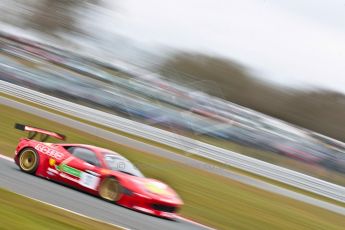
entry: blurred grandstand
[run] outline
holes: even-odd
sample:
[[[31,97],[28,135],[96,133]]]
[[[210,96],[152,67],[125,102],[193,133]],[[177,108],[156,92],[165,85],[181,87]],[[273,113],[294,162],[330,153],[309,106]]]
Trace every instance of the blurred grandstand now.
[[[287,123],[202,92],[174,83],[159,75],[117,60],[110,62],[86,56],[8,33],[1,32],[0,79],[68,100],[73,101],[167,130],[195,138],[206,137],[213,144],[220,143],[214,140],[225,141],[255,149],[259,149],[270,155],[279,155],[340,173],[345,173],[345,144],[319,134]],[[275,163],[284,165],[284,160]],[[261,154],[253,157],[262,158]]]

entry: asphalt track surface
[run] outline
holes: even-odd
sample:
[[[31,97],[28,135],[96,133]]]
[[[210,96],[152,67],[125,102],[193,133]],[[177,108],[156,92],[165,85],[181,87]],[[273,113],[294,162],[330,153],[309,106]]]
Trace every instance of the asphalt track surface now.
[[[166,230],[179,229],[198,230],[204,228],[182,220],[172,221],[151,216],[128,209],[105,201],[65,186],[40,178],[21,172],[17,166],[13,162],[6,160],[0,158],[0,186],[14,192],[70,210],[99,220],[118,225],[131,229],[145,230],[150,229],[168,229]]]
[[[105,202],[97,198],[51,182],[46,180],[22,173],[18,169],[12,162],[0,158],[0,187],[6,188],[12,191],[76,212],[107,222],[133,229],[202,229],[202,227],[182,220],[174,221],[165,220],[140,213],[121,207]],[[108,140],[120,143],[158,155],[187,165],[196,168],[225,177],[252,186],[320,207],[340,214],[345,215],[345,208],[332,204],[298,193],[246,176],[223,169],[197,160],[171,152],[161,148],[138,141],[71,119],[2,97],[0,97],[0,104],[12,107],[56,122],[100,137]]]

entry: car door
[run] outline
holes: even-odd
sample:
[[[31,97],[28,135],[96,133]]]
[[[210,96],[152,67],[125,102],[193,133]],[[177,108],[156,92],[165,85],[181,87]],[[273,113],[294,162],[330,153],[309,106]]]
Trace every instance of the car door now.
[[[99,175],[101,165],[96,153],[90,149],[83,147],[71,147],[67,150],[73,155],[68,159],[66,159],[64,163],[60,166],[61,175],[64,178],[65,182],[73,186],[81,189],[85,191],[96,191],[100,181],[100,173]]]

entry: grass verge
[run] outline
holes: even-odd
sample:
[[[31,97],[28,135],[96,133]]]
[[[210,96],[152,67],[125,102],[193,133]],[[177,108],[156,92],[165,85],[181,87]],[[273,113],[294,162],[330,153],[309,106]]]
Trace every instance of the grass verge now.
[[[121,229],[110,225],[89,219],[63,210],[41,203],[2,189],[0,189],[0,229],[9,230],[18,229],[35,230],[39,229],[44,230],[62,230],[60,229],[68,230],[73,229],[88,230],[99,229],[110,230]]]
[[[341,215],[275,194],[266,192],[210,173],[189,167],[183,164],[152,155],[148,153],[102,139],[47,120],[15,109],[0,105],[0,152],[12,157],[19,137],[24,136],[22,132],[13,129],[13,124],[18,121],[63,133],[67,135],[69,142],[87,143],[111,149],[124,155],[138,166],[146,176],[159,179],[171,185],[181,196],[185,203],[181,211],[184,216],[213,227],[221,229],[332,229],[342,229],[345,224],[345,218]]]

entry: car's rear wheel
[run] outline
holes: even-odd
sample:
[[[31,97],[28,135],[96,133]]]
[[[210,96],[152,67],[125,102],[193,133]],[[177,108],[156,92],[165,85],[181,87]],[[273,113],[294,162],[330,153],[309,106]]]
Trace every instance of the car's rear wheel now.
[[[22,150],[19,157],[19,166],[22,171],[32,174],[36,171],[39,164],[39,156],[37,152],[32,148],[27,148],[23,150]]]
[[[99,188],[99,195],[104,199],[108,201],[115,202],[119,200],[121,196],[122,188],[120,184],[116,178],[112,177],[107,177],[102,180],[102,181]]]

